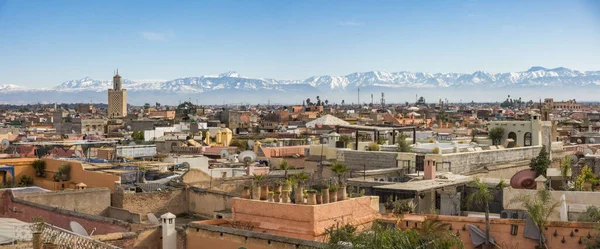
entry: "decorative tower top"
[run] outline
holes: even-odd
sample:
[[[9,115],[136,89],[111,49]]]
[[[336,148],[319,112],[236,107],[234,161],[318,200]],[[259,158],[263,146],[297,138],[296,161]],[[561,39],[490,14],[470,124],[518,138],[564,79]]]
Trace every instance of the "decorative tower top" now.
[[[118,74],[118,70],[117,68],[116,74],[113,78],[113,90],[121,90],[122,88],[121,76]]]

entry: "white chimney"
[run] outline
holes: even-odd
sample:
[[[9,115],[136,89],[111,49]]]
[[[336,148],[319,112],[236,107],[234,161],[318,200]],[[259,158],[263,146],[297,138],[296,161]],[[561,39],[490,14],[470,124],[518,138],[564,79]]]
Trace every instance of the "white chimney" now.
[[[165,249],[176,249],[177,247],[177,233],[175,229],[175,220],[176,216],[171,213],[166,213],[161,216],[162,234],[162,248]]]

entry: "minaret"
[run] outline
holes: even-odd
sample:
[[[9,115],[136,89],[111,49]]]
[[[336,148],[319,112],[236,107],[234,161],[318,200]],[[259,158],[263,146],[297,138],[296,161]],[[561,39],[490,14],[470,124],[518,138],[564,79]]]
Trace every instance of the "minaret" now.
[[[113,79],[113,85],[112,89],[108,89],[108,117],[112,118],[123,117],[127,116],[127,90],[122,88],[122,78],[119,74],[117,69],[115,76],[114,74]]]

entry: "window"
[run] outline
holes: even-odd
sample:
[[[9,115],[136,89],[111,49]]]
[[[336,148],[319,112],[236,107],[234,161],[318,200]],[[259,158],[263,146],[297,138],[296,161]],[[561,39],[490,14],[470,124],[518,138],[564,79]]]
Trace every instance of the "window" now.
[[[524,146],[532,146],[532,134],[529,132],[528,132],[524,134]]]
[[[518,233],[518,226],[513,224],[511,224],[510,233],[512,235],[517,235]]]

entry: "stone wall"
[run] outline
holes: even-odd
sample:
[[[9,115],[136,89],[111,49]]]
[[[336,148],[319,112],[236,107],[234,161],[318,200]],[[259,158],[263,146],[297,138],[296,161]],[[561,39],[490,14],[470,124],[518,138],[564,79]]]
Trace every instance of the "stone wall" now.
[[[107,217],[124,221],[131,223],[141,223],[141,215],[137,213],[133,213],[127,210],[119,208],[113,207],[108,207],[105,212],[105,216]]]
[[[231,210],[232,200],[236,196],[226,192],[225,192],[192,187],[188,189],[188,198],[189,212],[209,219],[213,219],[215,211]]]
[[[345,163],[351,170],[362,170],[365,165],[367,170],[371,169],[392,168],[397,167],[397,161],[398,153],[392,152],[363,151],[347,150],[337,150],[337,161]]]
[[[428,154],[425,156],[425,160],[430,159],[434,159],[438,163],[450,163],[443,169],[449,170],[445,168],[450,166],[449,171],[453,173],[466,173],[484,166],[492,164],[497,164],[505,162],[510,162],[528,160],[537,156],[542,146],[531,146],[529,147],[511,148],[505,149],[455,153],[438,155],[436,154]]]
[[[295,249],[322,248],[326,245],[317,242],[297,239],[269,234],[258,231],[251,231],[227,227],[227,221],[223,220],[212,220],[210,221],[190,223],[186,230],[186,243],[188,248],[237,248],[260,249],[270,249],[274,248],[283,249]]]
[[[70,231],[70,221],[75,221],[79,223],[89,232],[96,229],[95,234],[104,234],[118,232],[127,232],[131,230],[130,224],[121,221],[100,216],[80,213],[48,206],[14,198],[11,191],[0,191],[0,217],[7,218],[14,218],[26,222],[31,222],[33,218],[41,217],[45,222]]]
[[[92,188],[94,189],[57,191],[52,192],[32,193],[25,193],[17,195],[15,197],[23,200],[44,205],[77,212],[94,215],[102,215],[111,204],[110,195],[110,190],[107,188]]]
[[[188,204],[185,189],[177,189],[177,190],[161,192],[143,193],[125,193],[123,196],[123,209],[127,210],[131,212],[140,214],[143,220],[146,219],[146,215],[149,213],[153,213],[158,217],[166,212],[170,212],[177,215],[177,214],[188,213]]]

